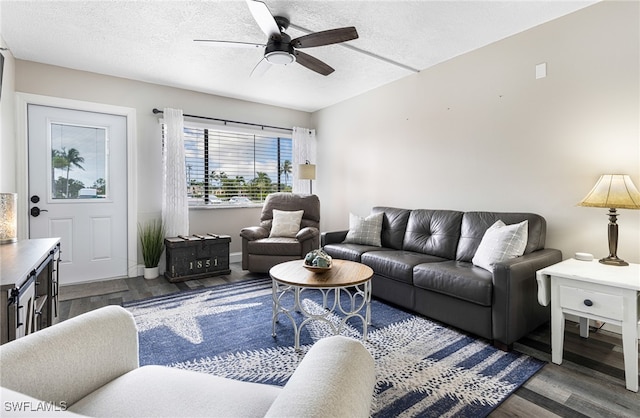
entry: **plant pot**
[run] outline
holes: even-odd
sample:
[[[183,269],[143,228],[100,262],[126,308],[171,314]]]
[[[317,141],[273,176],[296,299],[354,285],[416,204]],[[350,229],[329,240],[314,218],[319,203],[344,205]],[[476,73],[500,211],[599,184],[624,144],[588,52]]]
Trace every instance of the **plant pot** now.
[[[154,279],[158,277],[159,275],[159,268],[157,265],[156,267],[144,268],[144,278],[147,279]]]

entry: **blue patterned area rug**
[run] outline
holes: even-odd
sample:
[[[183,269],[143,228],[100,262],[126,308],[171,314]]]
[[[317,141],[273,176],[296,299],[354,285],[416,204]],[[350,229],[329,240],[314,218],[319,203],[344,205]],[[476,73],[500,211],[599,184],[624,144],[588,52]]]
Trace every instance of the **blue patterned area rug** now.
[[[300,354],[294,350],[294,331],[290,320],[281,315],[276,327],[276,338],[272,337],[272,311],[271,280],[256,279],[243,282],[146,300],[124,305],[135,317],[139,331],[141,365],[157,364],[198,371],[245,381],[284,385],[305,353],[315,341],[331,334],[330,327],[321,321],[312,321],[302,329]],[[372,321],[365,345],[376,361],[377,382],[372,408],[372,417],[436,417],[444,416],[479,417],[487,415],[546,363],[516,352],[506,353],[496,349],[487,343],[423,318],[374,300],[371,305]],[[302,302],[311,311],[322,309],[319,291],[304,292]],[[342,334],[361,339],[362,321],[355,320],[344,328]],[[339,322],[341,317],[335,316],[332,321]]]

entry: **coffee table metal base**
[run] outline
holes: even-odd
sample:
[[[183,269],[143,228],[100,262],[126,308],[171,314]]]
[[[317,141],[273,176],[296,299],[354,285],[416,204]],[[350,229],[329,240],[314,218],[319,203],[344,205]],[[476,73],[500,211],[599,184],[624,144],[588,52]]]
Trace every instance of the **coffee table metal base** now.
[[[272,278],[273,315],[272,320],[272,336],[276,338],[276,325],[279,321],[279,315],[283,314],[288,317],[292,324],[295,332],[295,350],[300,351],[300,333],[302,328],[311,321],[322,321],[330,326],[334,335],[339,334],[344,328],[349,318],[358,318],[362,321],[363,327],[362,337],[365,342],[367,338],[367,328],[371,323],[371,313],[370,309],[371,295],[371,280],[358,285],[345,287],[312,287],[296,286],[282,283]],[[322,293],[322,313],[309,312],[301,302],[301,296],[303,292],[311,292],[318,291]],[[286,295],[293,295],[293,305],[289,308],[283,306],[283,301]],[[340,313],[342,318],[338,326],[330,320],[330,316],[335,313]],[[294,311],[302,314],[304,318],[299,325],[294,317]],[[347,302],[342,301],[341,295],[346,295]]]

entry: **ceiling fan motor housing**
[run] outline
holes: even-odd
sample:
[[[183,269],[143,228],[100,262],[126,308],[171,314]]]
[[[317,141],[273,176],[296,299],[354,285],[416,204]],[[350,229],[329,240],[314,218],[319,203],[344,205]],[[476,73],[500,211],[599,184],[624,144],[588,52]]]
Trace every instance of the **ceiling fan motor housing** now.
[[[281,33],[280,36],[271,36],[265,49],[265,59],[272,64],[281,65],[286,65],[295,62],[294,48],[291,44],[291,38],[285,33]]]

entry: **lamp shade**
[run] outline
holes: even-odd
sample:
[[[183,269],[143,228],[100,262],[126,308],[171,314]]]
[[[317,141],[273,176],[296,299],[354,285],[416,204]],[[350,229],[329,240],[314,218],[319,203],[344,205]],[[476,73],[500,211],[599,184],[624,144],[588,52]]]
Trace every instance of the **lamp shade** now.
[[[300,164],[298,167],[298,175],[299,179],[302,179],[315,180],[316,176],[316,165],[307,163],[305,164]]]
[[[630,176],[616,174],[614,175],[608,174],[601,176],[596,184],[583,200],[578,204],[579,206],[609,208],[630,209],[640,209],[640,193],[631,180]]]
[[[0,193],[0,244],[12,243],[17,241],[17,193]]]

